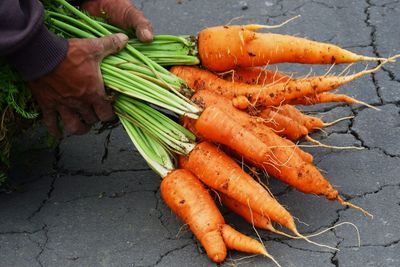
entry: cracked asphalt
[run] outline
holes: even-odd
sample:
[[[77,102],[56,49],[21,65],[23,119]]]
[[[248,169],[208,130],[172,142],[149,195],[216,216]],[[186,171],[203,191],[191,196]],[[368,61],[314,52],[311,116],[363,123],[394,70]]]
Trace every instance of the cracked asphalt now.
[[[14,168],[11,175],[20,190],[8,194],[0,193],[0,266],[214,266],[192,235],[161,201],[159,193],[160,178],[150,170],[140,157],[121,127],[106,130],[100,133],[94,131],[86,136],[68,136],[53,150],[43,144],[44,128],[39,125],[19,139],[13,151]],[[358,226],[362,245],[358,246],[356,230],[349,225],[344,225],[315,238],[315,241],[336,247],[340,251],[333,251],[314,246],[300,240],[291,240],[259,231],[266,247],[282,266],[400,266],[400,63],[386,65],[379,73],[366,76],[337,90],[380,108],[381,112],[355,105],[327,104],[303,108],[327,121],[350,115],[355,117],[314,134],[313,137],[325,143],[339,146],[350,145],[362,146],[364,150],[342,151],[318,148],[307,148],[315,156],[315,163],[345,199],[363,207],[374,215],[373,220],[356,211],[318,197],[302,194],[271,178],[266,181],[277,198],[298,220],[299,230],[304,233],[312,233],[342,222],[350,222]],[[388,0],[325,0],[212,1],[208,0],[145,0],[136,2],[153,22],[157,34],[195,34],[206,26],[230,23],[242,23],[277,24],[300,13],[301,18],[275,31],[334,43],[359,53],[380,57],[400,53],[400,1]],[[273,266],[270,260],[262,257],[252,257],[231,251],[223,266]],[[223,210],[226,220],[244,233],[257,236],[252,227],[227,210]],[[280,68],[301,75],[309,72],[309,66],[283,64]],[[325,73],[329,67],[313,66],[313,72]],[[366,66],[357,63],[351,70],[360,70]]]

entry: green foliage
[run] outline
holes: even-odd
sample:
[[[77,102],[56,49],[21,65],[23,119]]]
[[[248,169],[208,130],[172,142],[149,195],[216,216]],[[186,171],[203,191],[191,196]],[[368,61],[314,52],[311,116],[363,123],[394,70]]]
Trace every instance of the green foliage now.
[[[39,114],[34,110],[32,97],[23,80],[19,76],[8,64],[0,61],[0,186],[6,182],[6,173],[7,169],[10,165],[9,159],[9,155],[12,142],[15,135],[20,128],[16,123],[22,119],[27,119],[31,120],[37,118]]]

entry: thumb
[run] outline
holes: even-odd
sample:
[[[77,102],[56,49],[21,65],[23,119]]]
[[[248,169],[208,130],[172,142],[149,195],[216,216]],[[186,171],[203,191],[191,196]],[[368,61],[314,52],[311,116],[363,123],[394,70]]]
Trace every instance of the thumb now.
[[[125,47],[129,39],[127,35],[120,33],[116,33],[118,34],[114,34],[107,36],[102,37],[96,39],[96,43],[97,41],[99,45],[99,55],[102,59],[110,54],[116,53]]]

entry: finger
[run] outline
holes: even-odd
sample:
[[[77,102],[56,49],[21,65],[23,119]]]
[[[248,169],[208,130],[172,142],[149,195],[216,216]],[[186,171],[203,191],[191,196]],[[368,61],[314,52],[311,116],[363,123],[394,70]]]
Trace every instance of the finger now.
[[[139,40],[143,42],[151,42],[153,39],[153,28],[151,23],[145,16],[143,12],[139,10],[134,6],[132,5],[128,10],[128,12],[126,12],[125,19],[127,22],[127,27],[133,27],[136,31],[136,35]]]
[[[116,33],[118,34],[114,34],[107,36],[99,38],[93,39],[93,41],[97,43],[99,48],[98,52],[101,59],[113,53],[115,53],[119,51],[125,47],[129,39],[127,35],[120,33]]]
[[[146,23],[140,24],[136,27],[136,35],[139,40],[143,42],[151,42],[153,39],[153,31],[152,26],[150,22]]]
[[[49,109],[43,109],[42,107],[43,120],[50,134],[55,137],[59,139],[62,137],[62,133],[59,128],[58,125],[57,114],[55,110]]]
[[[99,121],[99,120],[91,106],[87,104],[73,98],[67,98],[69,99],[65,99],[64,104],[65,104],[73,110],[77,112],[79,114],[86,124],[91,125]]]
[[[105,96],[99,96],[97,97],[93,97],[92,100],[92,105],[95,112],[97,116],[102,122],[106,122],[111,121],[115,119],[115,115],[112,108],[112,103],[111,105],[110,101],[105,100]]]
[[[87,133],[90,129],[90,127],[82,122],[79,117],[77,113],[74,112],[69,108],[65,106],[58,106],[58,111],[61,117],[65,129],[68,133],[73,134],[79,135]]]

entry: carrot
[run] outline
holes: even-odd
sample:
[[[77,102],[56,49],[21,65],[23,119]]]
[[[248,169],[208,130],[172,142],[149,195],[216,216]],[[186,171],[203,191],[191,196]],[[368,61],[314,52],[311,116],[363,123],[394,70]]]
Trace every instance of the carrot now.
[[[288,102],[288,104],[295,105],[312,105],[324,103],[335,102],[342,102],[350,104],[358,104],[371,108],[378,110],[380,110],[375,107],[370,105],[369,104],[346,95],[342,94],[337,94],[327,92],[321,93],[314,95],[305,96],[301,98],[294,99]]]
[[[257,254],[263,255],[268,257],[274,261],[278,266],[280,266],[273,257],[269,255],[264,246],[260,242],[245,235],[237,231],[229,225],[225,224],[221,226],[221,232],[225,243],[228,248],[248,253]]]
[[[186,157],[181,157],[180,164],[181,167],[190,171],[196,175],[201,181],[210,187],[232,198],[245,205],[249,204],[249,206],[260,214],[264,214],[272,220],[281,224],[294,232],[297,232],[295,224],[293,219],[289,212],[284,208],[258,183],[249,175],[241,169],[241,167],[232,159],[212,144],[207,142],[203,142],[198,144],[194,150]]]
[[[223,218],[208,192],[196,177],[186,170],[175,170],[165,177],[162,182],[160,187],[161,195],[166,203],[173,211],[179,217],[186,223],[205,249],[209,258],[216,262],[222,262],[226,256],[226,247],[219,230],[220,225],[225,223]]]
[[[278,82],[284,82],[288,81],[291,77],[277,70],[272,70],[261,67],[251,67],[247,68],[240,68],[229,71],[223,74],[222,77],[223,79],[228,81],[235,82],[244,83],[252,85],[265,85]]]
[[[275,233],[275,229],[272,224],[270,219],[268,217],[252,211],[248,206],[239,202],[234,199],[231,198],[224,194],[219,192],[218,194],[221,200],[222,204],[235,213],[239,215],[245,219],[248,222],[258,228],[268,230]]]
[[[269,64],[288,62],[312,64],[317,64],[348,63],[369,60],[385,60],[381,58],[362,56],[341,48],[332,44],[322,43],[309,40],[302,38],[286,35],[267,33],[257,33],[256,30],[268,27],[261,25],[245,25],[243,26],[233,25],[227,26],[220,26],[203,29],[198,35],[198,47],[201,64],[208,69],[221,72],[226,71],[240,67],[246,67],[261,66]]]
[[[215,262],[220,263],[226,258],[227,248],[234,249],[245,252],[260,254],[273,258],[268,254],[262,244],[257,241],[238,232],[229,226],[226,225],[224,219],[218,209],[208,192],[201,182],[192,174],[188,170],[179,169],[171,172],[164,178],[160,186],[161,195],[166,203],[190,228],[193,233],[205,249],[209,258]]]
[[[304,136],[308,135],[309,131],[304,125],[292,118],[288,116],[283,115],[279,113],[279,109],[271,108],[267,108],[263,110],[257,115],[261,118],[265,119],[265,121],[269,121],[268,126],[275,130],[278,135],[283,136],[293,141],[301,139]]]
[[[242,125],[235,120],[232,116],[215,106],[210,106],[204,109],[194,126],[200,135],[209,140],[223,144],[234,150],[237,153],[243,156],[247,161],[251,162],[256,166],[261,166],[270,174],[302,192],[312,194],[321,195],[330,200],[337,200],[341,205],[350,206],[361,211],[365,214],[370,215],[369,213],[351,203],[346,202],[340,197],[338,192],[321,174],[311,163],[304,161],[300,155],[296,153],[293,147],[288,146],[287,140],[280,137],[271,131],[264,133],[264,137],[262,141],[248,129],[246,125]],[[203,163],[198,165],[203,169],[205,165],[209,165],[216,162],[216,156]],[[195,171],[192,171],[201,179],[199,174]],[[254,209],[259,213],[264,214],[258,210]]]
[[[220,192],[218,194],[221,201],[223,205],[229,209],[243,218],[249,223],[254,226],[260,229],[267,230],[276,234],[282,235],[291,238],[297,239],[298,237],[289,235],[283,232],[276,229],[273,226],[270,219],[265,215],[260,214],[254,211],[247,206],[231,198]]]
[[[251,116],[244,112],[235,109],[227,98],[222,97],[208,91],[204,90],[198,92],[192,97],[192,101],[202,107],[216,106],[231,115],[256,136],[260,141],[264,142],[264,139],[267,138],[265,142],[269,143],[268,134],[275,135],[271,129],[274,129],[278,135],[286,136],[296,132],[298,136],[302,136],[308,133],[306,129],[303,126],[295,127],[299,125],[295,123],[290,124],[290,120],[287,124],[287,130],[283,124],[283,126],[275,122],[275,117],[262,119]],[[306,162],[312,162],[313,158],[311,154],[305,152],[299,148],[292,142],[285,139],[281,139],[287,148],[290,148]],[[186,127],[199,136],[200,134],[194,126],[195,121],[193,120],[185,119],[185,123]]]
[[[323,121],[320,118],[304,114],[295,107],[291,105],[282,105],[278,107],[270,107],[279,114],[290,118],[307,128],[308,131],[312,131],[316,129],[322,128],[325,126]],[[268,114],[271,112],[262,110],[258,115],[263,118],[268,118]],[[266,114],[263,113],[265,112]]]
[[[292,217],[288,211],[284,208],[258,183],[249,175],[241,169],[237,163],[212,144],[207,142],[203,142],[198,144],[192,152],[187,156],[181,156],[179,162],[181,167],[190,171],[196,175],[201,181],[210,187],[224,194],[242,204],[247,206],[252,210],[267,217],[271,220],[279,223],[289,229],[297,236],[315,245],[327,247],[332,249],[331,247],[315,243],[299,233]]]
[[[320,76],[292,79],[284,83],[277,83],[265,86],[255,85],[251,85],[240,83],[234,83],[223,80],[211,72],[194,67],[176,66],[171,69],[174,74],[185,80],[190,87],[195,90],[208,90],[213,91],[230,99],[239,96],[245,96],[253,106],[259,107],[278,106],[286,102],[307,96],[321,93],[335,89],[365,75],[376,71],[389,61],[388,60],[371,69],[365,70],[351,75],[343,76]]]

